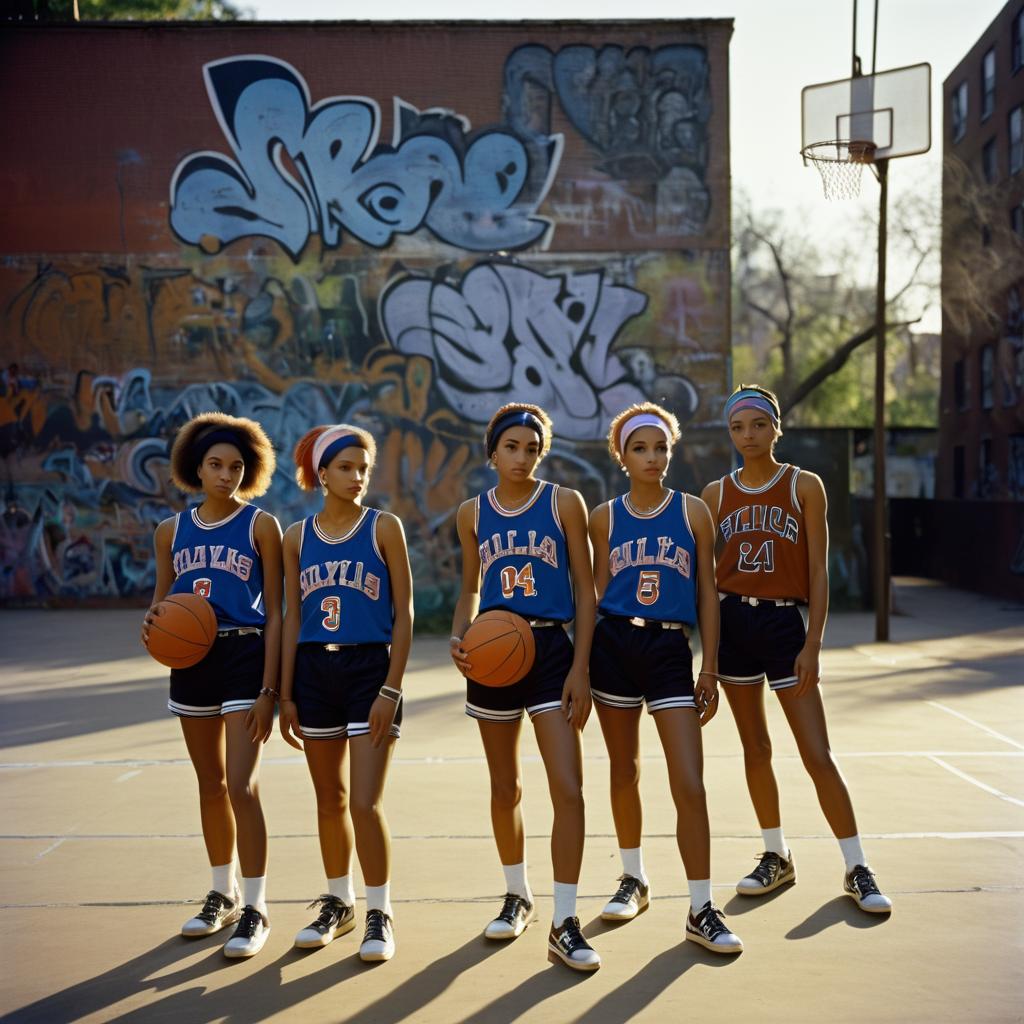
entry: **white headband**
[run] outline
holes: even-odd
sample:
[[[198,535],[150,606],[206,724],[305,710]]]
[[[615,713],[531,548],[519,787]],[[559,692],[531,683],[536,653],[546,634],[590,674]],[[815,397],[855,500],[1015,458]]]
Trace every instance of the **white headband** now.
[[[353,446],[363,447],[363,442],[353,431],[351,427],[340,424],[329,426],[314,442],[312,463],[315,471],[319,469],[325,453],[334,443],[349,436]]]
[[[671,443],[671,433],[669,427],[660,416],[650,413],[640,413],[629,418],[621,427],[619,433],[619,453],[624,453],[629,436],[639,428],[648,426],[657,428],[663,432],[667,440]]]

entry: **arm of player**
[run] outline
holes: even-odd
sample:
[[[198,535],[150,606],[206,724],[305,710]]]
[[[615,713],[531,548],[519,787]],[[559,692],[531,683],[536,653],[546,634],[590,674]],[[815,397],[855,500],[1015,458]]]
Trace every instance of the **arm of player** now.
[[[801,471],[797,483],[797,495],[804,513],[804,524],[808,546],[809,590],[808,620],[805,644],[795,661],[794,670],[798,680],[795,696],[799,698],[820,682],[820,655],[829,602],[827,500],[826,493],[820,477],[807,471]]]
[[[707,724],[714,716],[718,707],[718,687],[717,664],[720,628],[720,606],[716,583],[714,547],[715,528],[708,507],[703,501],[687,496],[687,506],[696,546],[697,596],[698,621],[702,648],[701,664],[695,686],[695,697],[701,724]]]
[[[412,639],[413,621],[413,583],[404,531],[400,519],[389,513],[381,513],[376,521],[378,542],[389,574],[394,613],[389,670],[384,685],[397,690],[401,690]],[[378,748],[387,738],[398,707],[397,703],[379,695],[371,707],[369,718],[371,744]]]
[[[593,558],[587,530],[588,519],[586,506],[580,493],[569,488],[559,487],[557,495],[559,517],[565,533],[575,598],[574,659],[563,689],[562,712],[573,727],[582,730],[589,716],[592,705],[589,676],[589,660],[595,624],[596,608],[593,568]]]
[[[156,581],[151,604],[145,615],[141,631],[141,640],[143,645],[148,647],[150,626],[157,614],[156,607],[168,594],[175,578],[171,550],[175,521],[173,516],[161,522],[154,533],[154,546],[156,569]]]
[[[605,502],[595,508],[591,513],[589,523],[589,535],[593,553],[593,569],[597,604],[602,599],[610,578],[609,565],[609,502]]]
[[[457,514],[457,528],[461,546],[462,560],[462,584],[460,594],[454,610],[450,646],[450,654],[456,666],[463,675],[468,675],[471,670],[470,661],[460,647],[461,639],[469,625],[476,618],[480,601],[480,564],[478,544],[475,529],[475,500],[469,500],[462,503]]]
[[[293,699],[294,685],[294,667],[301,625],[301,600],[299,554],[301,522],[290,525],[284,536],[282,554],[284,578],[285,608],[281,645],[279,729],[284,740],[294,748],[302,750],[301,735],[296,706]]]
[[[263,595],[265,611],[264,644],[264,672],[262,689],[277,692],[279,679],[282,624],[282,547],[280,524],[275,517],[262,511],[257,517],[254,528],[254,536],[262,564],[264,583]],[[246,716],[245,724],[253,744],[265,743],[272,732],[276,698],[262,692]]]

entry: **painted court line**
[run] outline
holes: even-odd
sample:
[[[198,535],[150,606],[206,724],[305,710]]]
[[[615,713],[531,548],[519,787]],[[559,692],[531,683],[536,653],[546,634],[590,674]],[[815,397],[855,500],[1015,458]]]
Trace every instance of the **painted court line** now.
[[[929,760],[962,779],[991,794],[1005,801],[1024,808],[1024,801],[1010,796],[971,776],[938,757],[931,756]]]
[[[1020,750],[1024,751],[1024,745],[1011,738],[1000,733],[937,701],[926,701],[926,703],[962,720],[1000,740],[1013,746]]]

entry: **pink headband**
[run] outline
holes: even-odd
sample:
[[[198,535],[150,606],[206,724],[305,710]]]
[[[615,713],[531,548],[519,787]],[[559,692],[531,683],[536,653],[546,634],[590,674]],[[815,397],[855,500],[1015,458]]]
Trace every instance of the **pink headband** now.
[[[362,440],[354,434],[352,428],[338,423],[327,428],[314,442],[312,462],[314,469],[319,469],[328,450],[338,441],[348,441],[337,450],[352,446],[364,448]]]
[[[640,413],[629,418],[622,426],[619,431],[619,453],[624,453],[629,436],[639,428],[648,426],[656,428],[663,432],[667,440],[671,443],[671,433],[669,427],[660,416],[650,413]]]

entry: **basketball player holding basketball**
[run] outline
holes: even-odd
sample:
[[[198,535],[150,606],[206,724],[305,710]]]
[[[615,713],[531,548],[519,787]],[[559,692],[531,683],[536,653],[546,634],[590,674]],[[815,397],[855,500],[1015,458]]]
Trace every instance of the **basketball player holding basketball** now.
[[[172,481],[184,492],[203,495],[202,502],[161,523],[155,531],[156,581],[152,604],[143,626],[143,644],[156,617],[155,606],[170,593],[196,593],[208,599],[217,615],[218,633],[210,652],[194,667],[171,670],[169,709],[179,717],[189,755],[198,778],[202,829],[214,879],[201,912],[182,926],[183,936],[207,936],[237,921],[235,932],[224,947],[225,956],[242,959],[260,952],[270,931],[266,900],[267,834],[257,781],[261,748],[272,730],[278,676],[281,627],[281,531],[277,520],[246,500],[266,493],[276,464],[271,442],[256,421],[208,412],[191,420],[179,430],[170,455]],[[234,868],[236,842],[243,887],[239,893]]]
[[[781,825],[778,790],[771,763],[771,744],[765,716],[763,681],[777,694],[824,813],[845,858],[844,891],[865,911],[888,914],[893,904],[879,890],[862,847],[849,792],[831,753],[819,681],[821,644],[828,610],[828,542],[826,494],[820,477],[774,459],[774,446],[782,433],[780,410],[775,394],[761,387],[742,385],[727,399],[725,414],[730,436],[742,460],[742,468],[706,486],[702,495],[716,520],[719,550],[716,578],[721,599],[721,631],[718,670],[742,740],[748,789],[762,830],[765,848],[755,869],[736,885],[740,895],[759,896],[796,881],[794,862]]]
[[[485,927],[485,937],[505,941],[518,937],[536,915],[532,891],[527,880],[521,807],[521,773],[518,748],[523,711],[530,716],[547,775],[554,811],[551,846],[554,875],[554,913],[548,941],[549,959],[581,972],[599,969],[600,958],[583,936],[575,909],[585,834],[580,732],[591,710],[588,664],[594,619],[595,601],[584,501],[578,492],[536,479],[534,473],[551,443],[551,422],[545,411],[534,405],[515,403],[501,407],[490,420],[485,436],[487,457],[499,480],[494,488],[460,505],[457,520],[463,563],[462,590],[453,616],[452,658],[467,678],[467,714],[477,720],[490,774],[492,826],[505,877],[506,894],[499,915]],[[460,648],[462,636],[479,611],[502,609],[521,615],[533,628],[536,651],[533,669],[519,682],[501,689],[474,682],[471,661]],[[575,618],[575,649],[564,627]]]
[[[361,504],[375,462],[376,444],[367,431],[342,424],[314,428],[301,439],[294,451],[297,479],[302,489],[323,491],[323,509],[286,530],[283,544],[287,609],[283,633],[280,728],[286,742],[302,750],[296,736],[305,740],[305,756],[316,794],[320,847],[327,878],[327,892],[314,901],[319,916],[295,937],[296,947],[319,948],[355,928],[352,852],[355,844],[366,888],[366,923],[359,956],[365,961],[389,961],[396,951],[390,895],[390,834],[382,806],[385,780],[402,719],[402,681],[413,634],[412,580],[403,527],[397,517]],[[350,786],[344,777],[348,759]]]
[[[629,407],[613,419],[608,436],[610,454],[629,478],[629,492],[597,507],[590,516],[599,616],[590,659],[592,694],[610,758],[611,801],[623,868],[619,888],[601,914],[604,920],[624,922],[647,909],[651,895],[641,850],[642,810],[639,789],[640,764],[639,727],[643,704],[654,718],[667,762],[670,787],[677,814],[677,841],[688,880],[690,908],[684,936],[716,953],[733,954],[743,951],[742,941],[726,927],[712,900],[710,869],[710,832],[703,777],[701,725],[717,711],[718,600],[714,575],[714,526],[705,504],[694,496],[665,487],[663,483],[680,430],[676,416],[657,405],[646,402]],[[688,632],[699,621],[702,646],[702,663],[695,685]]]

